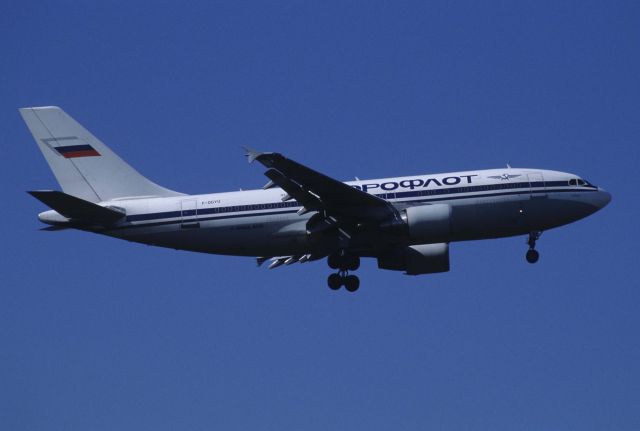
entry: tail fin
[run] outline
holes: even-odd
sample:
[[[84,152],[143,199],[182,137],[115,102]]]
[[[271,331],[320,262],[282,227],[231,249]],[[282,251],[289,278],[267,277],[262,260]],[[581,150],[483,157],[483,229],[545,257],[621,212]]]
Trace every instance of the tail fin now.
[[[22,116],[64,192],[91,202],[99,202],[118,198],[144,196],[176,196],[182,194],[157,185],[143,176],[125,162],[81,125],[58,107],[41,107],[23,108],[19,110]]]

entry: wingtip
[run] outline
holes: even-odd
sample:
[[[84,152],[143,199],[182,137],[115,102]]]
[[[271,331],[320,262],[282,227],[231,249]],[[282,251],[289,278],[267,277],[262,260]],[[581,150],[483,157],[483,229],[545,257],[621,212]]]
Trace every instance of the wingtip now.
[[[40,110],[60,110],[62,109],[58,106],[52,105],[48,106],[38,106],[26,107],[18,108],[19,111],[24,112],[22,111],[33,110],[37,111]]]
[[[42,195],[45,194],[49,194],[53,192],[57,192],[54,190],[30,190],[25,192],[32,196],[37,198],[37,197]]]
[[[51,225],[53,226],[49,226],[38,229],[40,231],[50,232],[55,231],[65,230],[69,228],[68,226],[63,226]]]
[[[43,190],[29,190],[25,192],[33,197],[38,198],[42,193],[43,192],[47,192]]]
[[[262,153],[257,151],[257,150],[244,146],[242,147],[245,152],[245,156],[247,157],[248,161],[248,163],[251,163],[259,157]]]

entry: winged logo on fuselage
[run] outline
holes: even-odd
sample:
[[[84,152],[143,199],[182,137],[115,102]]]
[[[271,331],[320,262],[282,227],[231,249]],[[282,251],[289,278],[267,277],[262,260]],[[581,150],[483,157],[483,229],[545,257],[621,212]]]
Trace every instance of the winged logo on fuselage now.
[[[508,174],[504,173],[506,174],[492,176],[488,176],[487,178],[505,180],[510,180],[510,179],[522,176],[521,174]]]

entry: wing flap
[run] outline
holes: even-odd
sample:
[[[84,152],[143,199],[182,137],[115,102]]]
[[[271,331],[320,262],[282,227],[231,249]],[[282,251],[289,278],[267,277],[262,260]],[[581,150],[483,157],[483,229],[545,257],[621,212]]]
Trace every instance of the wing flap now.
[[[285,177],[282,173],[274,169],[270,169],[265,172],[265,175],[276,185],[281,188],[292,198],[309,210],[318,210],[322,208],[322,203],[317,196],[304,189],[298,184]]]

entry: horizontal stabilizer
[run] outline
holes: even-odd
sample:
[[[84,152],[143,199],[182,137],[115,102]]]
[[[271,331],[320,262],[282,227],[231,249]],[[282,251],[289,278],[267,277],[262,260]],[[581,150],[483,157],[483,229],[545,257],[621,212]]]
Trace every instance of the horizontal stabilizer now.
[[[38,229],[41,231],[45,231],[49,232],[65,230],[69,227],[52,225],[53,226],[49,226],[42,228]]]
[[[112,208],[103,207],[94,203],[79,198],[59,191],[29,191],[28,193],[62,215],[72,220],[108,225],[117,221],[125,216],[124,211],[119,210]]]

